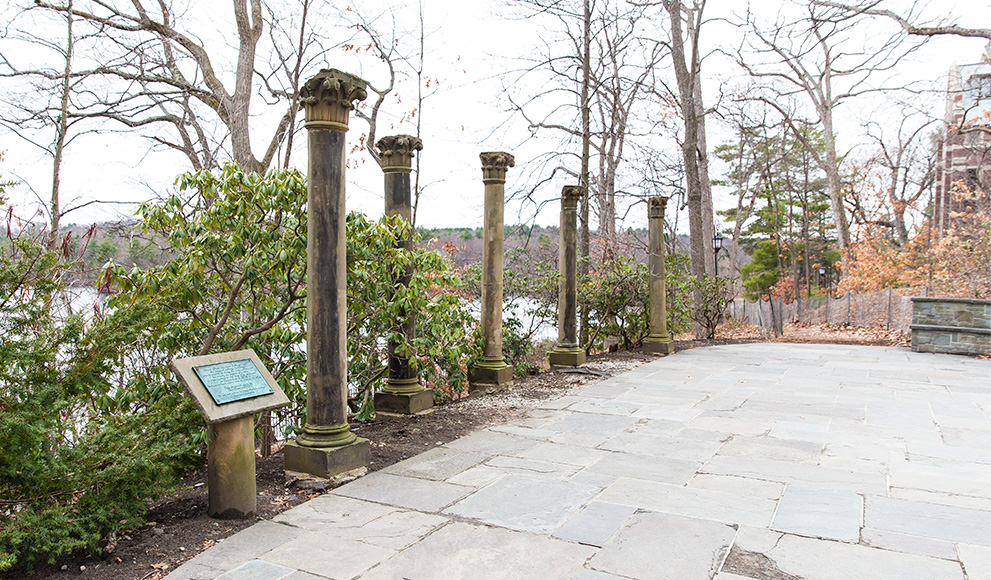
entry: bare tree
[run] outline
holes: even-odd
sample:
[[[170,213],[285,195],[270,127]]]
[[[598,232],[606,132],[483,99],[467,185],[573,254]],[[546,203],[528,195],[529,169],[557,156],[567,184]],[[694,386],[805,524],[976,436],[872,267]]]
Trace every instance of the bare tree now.
[[[63,201],[62,171],[66,150],[75,139],[94,129],[83,126],[84,119],[74,114],[75,106],[73,100],[86,77],[75,74],[77,43],[83,43],[92,38],[80,34],[74,27],[75,21],[70,11],[65,11],[45,34],[29,30],[9,29],[5,38],[21,45],[31,45],[37,50],[53,56],[52,65],[31,70],[23,74],[14,69],[9,59],[0,53],[0,78],[22,82],[19,87],[9,83],[2,99],[6,106],[6,113],[0,117],[0,124],[7,130],[52,158],[51,187],[47,195],[43,196],[32,188],[38,198],[39,205],[46,209],[48,225],[48,244],[53,247],[59,242],[58,233],[62,218],[70,212],[95,202],[71,204]],[[64,36],[51,35],[56,26],[62,28]],[[15,17],[28,18],[24,11],[19,11]],[[71,9],[72,0],[67,0],[66,6]]]
[[[661,4],[667,12],[670,25],[670,47],[677,87],[677,95],[684,126],[683,141],[681,145],[686,178],[686,190],[689,215],[690,255],[693,275],[700,278],[714,269],[715,263],[707,257],[713,255],[710,243],[712,232],[711,197],[706,207],[703,200],[705,196],[704,182],[708,183],[707,166],[707,155],[704,151],[704,110],[701,100],[700,80],[702,56],[699,47],[699,37],[704,19],[705,0],[692,0],[692,4],[686,5],[679,0],[662,0]],[[702,325],[695,323],[695,338],[704,338],[707,331]],[[696,309],[701,306],[702,295],[700,291],[695,291],[693,297]],[[709,208],[709,216],[704,215],[704,207]],[[703,181],[703,171],[706,175]]]
[[[883,210],[882,215],[873,215],[864,209],[865,202],[857,198],[852,199],[854,217],[858,222],[882,227],[892,232],[892,236],[898,245],[905,246],[909,241],[909,230],[906,213],[916,208],[934,183],[936,162],[935,151],[930,145],[928,137],[932,134],[934,121],[930,118],[916,114],[907,107],[903,107],[895,135],[885,135],[881,125],[872,122],[868,124],[867,133],[874,141],[876,152],[872,160],[882,171],[883,182],[879,196]]]
[[[234,28],[231,49],[215,48],[212,53],[184,20],[186,15],[166,1],[134,0],[125,3],[99,0],[75,0],[67,4],[37,0],[32,10],[67,18],[96,40],[87,54],[86,63],[71,74],[75,90],[87,97],[77,102],[68,116],[107,119],[140,131],[156,144],[183,153],[194,169],[215,167],[225,155],[251,173],[269,169],[281,147],[288,159],[287,136],[294,130],[299,108],[295,93],[302,75],[315,64],[324,51],[319,35],[313,33],[313,23],[328,20],[314,14],[311,0],[280,6],[279,12],[266,11],[261,0],[231,0]],[[273,107],[280,111],[273,132],[257,152],[253,144],[252,126],[257,107]],[[17,64],[8,52],[1,52],[6,74],[31,75],[39,71]],[[258,50],[267,27],[274,55],[265,58]]]
[[[785,9],[771,27],[763,27],[748,14],[749,32],[747,38],[750,54],[740,51],[737,62],[754,78],[766,81],[769,92],[761,97],[767,104],[777,109],[791,128],[794,136],[801,142],[826,174],[839,246],[841,250],[850,244],[849,220],[844,209],[843,190],[834,126],[834,110],[846,101],[869,92],[885,90],[882,77],[919,44],[904,44],[902,34],[895,32],[888,35],[873,29],[869,41],[861,43],[856,40],[867,23],[846,11],[818,4],[792,3],[796,13],[801,11],[801,16],[789,19],[783,15],[794,14]],[[820,153],[808,139],[793,111],[780,104],[797,95],[804,95],[815,112],[825,138],[825,150]]]
[[[617,218],[617,195],[623,195],[621,166],[628,154],[631,138],[646,137],[647,130],[633,126],[641,118],[634,113],[650,99],[655,70],[664,54],[663,44],[649,38],[649,21],[645,16],[645,7],[623,1],[598,4],[585,1],[572,3],[539,1],[530,3],[531,13],[558,23],[559,38],[543,37],[544,47],[539,55],[528,60],[525,68],[516,72],[511,86],[532,87],[536,82],[544,86],[540,92],[508,91],[509,107],[527,122],[532,133],[559,137],[562,143],[552,154],[540,159],[537,182],[528,192],[531,196],[549,179],[562,173],[589,183],[590,205],[598,215],[599,236],[606,241],[603,255],[610,256]]]
[[[871,0],[866,2],[852,3],[840,3],[823,0],[812,0],[813,4],[844,10],[854,14],[862,14],[889,18],[898,24],[907,34],[921,36],[930,36],[949,35],[974,38],[981,38],[991,41],[991,28],[975,28],[963,27],[953,23],[943,22],[930,25],[923,25],[913,24],[915,5],[910,6],[908,14],[900,14],[880,7],[885,0]]]

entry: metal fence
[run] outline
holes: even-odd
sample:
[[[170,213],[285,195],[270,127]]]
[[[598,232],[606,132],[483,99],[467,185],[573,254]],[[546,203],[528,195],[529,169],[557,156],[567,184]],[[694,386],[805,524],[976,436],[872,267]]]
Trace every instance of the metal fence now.
[[[839,298],[827,297],[816,297],[785,303],[779,297],[754,303],[739,299],[731,303],[727,310],[727,317],[742,321],[781,334],[784,322],[842,324],[865,327],[877,327],[909,333],[912,315],[912,299],[890,289],[870,294],[857,294],[849,293]]]

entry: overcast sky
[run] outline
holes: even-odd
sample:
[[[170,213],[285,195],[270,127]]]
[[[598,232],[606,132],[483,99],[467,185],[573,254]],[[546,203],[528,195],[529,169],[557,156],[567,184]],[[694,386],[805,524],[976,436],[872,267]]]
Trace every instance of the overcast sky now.
[[[507,192],[521,188],[527,162],[538,155],[554,141],[525,142],[526,125],[511,121],[500,96],[505,79],[499,73],[519,66],[519,56],[532,54],[543,33],[534,20],[514,18],[516,10],[494,1],[423,0],[426,25],[426,73],[440,82],[422,109],[424,149],[422,159],[424,189],[417,224],[430,227],[482,225],[482,186],[478,152],[504,149],[516,155],[517,167],[508,171]],[[63,202],[97,200],[143,201],[169,189],[177,173],[189,167],[183,157],[159,151],[149,152],[147,142],[110,130],[80,138],[68,148],[63,169]],[[50,187],[51,160],[9,134],[0,134],[0,150],[5,151],[0,176],[13,176],[25,182],[11,191],[12,202],[26,209],[36,200],[28,185],[45,198]],[[945,75],[952,62],[977,62],[984,47],[983,41],[948,37],[933,40],[899,71],[905,79],[934,82],[938,87],[945,87]],[[363,151],[352,156],[347,199],[348,207],[375,216],[382,214],[381,172]],[[841,146],[848,150],[861,141],[860,125],[878,109],[878,100],[843,105],[836,113]],[[991,3],[965,0],[943,0],[930,9],[943,15],[964,14],[958,21],[963,26],[986,26],[991,20]],[[703,66],[705,99],[710,103],[720,89],[740,75],[725,59],[715,54]],[[376,62],[343,53],[327,56],[328,63],[378,83],[383,70]],[[118,219],[133,212],[133,206],[98,205],[86,208],[64,218],[63,224]],[[412,126],[397,120],[412,100],[408,85],[400,92],[404,103],[390,103],[378,135],[415,132]],[[703,28],[703,39],[712,49],[738,33],[718,20]],[[224,23],[224,15],[210,14],[193,22],[201,37],[222,43],[223,37],[210,32]],[[728,16],[744,4],[730,0],[710,0],[707,10],[710,17]],[[534,217],[533,206],[512,204],[506,210],[506,222],[528,221]],[[263,141],[274,118],[260,113],[252,130],[259,142]],[[708,122],[710,150],[727,135],[716,118]],[[536,218],[537,224],[557,224],[557,204],[550,204]],[[767,15],[776,14],[779,2],[753,2],[754,11]],[[370,15],[381,13],[389,3],[365,0],[360,7]],[[554,198],[568,181],[559,179],[545,185],[546,199]],[[941,101],[921,94],[919,101],[932,103],[933,115],[942,116]],[[348,138],[357,139],[366,127],[353,117]],[[635,210],[626,225],[641,226],[646,222]],[[305,171],[305,153],[300,146],[296,151],[296,163]],[[728,198],[716,192],[717,209],[727,206]],[[397,10],[399,17],[412,16],[415,6]],[[722,168],[712,167],[714,179]]]

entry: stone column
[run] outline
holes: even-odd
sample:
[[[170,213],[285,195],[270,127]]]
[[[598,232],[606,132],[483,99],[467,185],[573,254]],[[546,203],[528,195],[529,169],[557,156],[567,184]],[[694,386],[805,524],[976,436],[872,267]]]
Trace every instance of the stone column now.
[[[562,191],[560,216],[559,259],[560,280],[559,285],[559,341],[548,354],[548,359],[552,368],[561,367],[578,367],[586,362],[586,353],[577,342],[577,207],[583,191],[582,186],[565,186]]]
[[[666,301],[664,224],[664,215],[667,198],[660,196],[653,196],[648,201],[649,229],[649,282],[650,304],[650,332],[643,342],[643,352],[658,353],[666,355],[674,353],[674,345],[667,328]]]
[[[350,430],[347,418],[346,286],[345,195],[345,135],[353,102],[366,98],[366,82],[356,76],[332,69],[324,69],[304,84],[300,92],[305,111],[305,124],[308,134],[307,267],[307,419],[302,433],[285,447],[285,470],[327,477],[369,465],[370,447],[367,440],[358,438]]]
[[[480,153],[484,187],[484,214],[481,307],[481,329],[485,345],[483,355],[476,364],[469,378],[471,393],[485,393],[511,387],[514,370],[505,361],[502,355],[502,321],[504,246],[504,188],[507,169],[514,166],[514,158],[511,154],[503,152]]]
[[[391,218],[398,218],[408,226],[412,218],[410,173],[414,151],[423,150],[421,139],[408,135],[384,136],[375,144],[381,155],[384,183],[385,215]],[[417,374],[410,364],[407,356],[399,352],[396,342],[390,341],[388,345],[388,377],[386,386],[375,395],[375,407],[377,411],[412,414],[433,407],[433,392],[423,387]],[[410,340],[414,337],[414,318],[411,312],[400,313],[398,323],[403,334]],[[410,267],[393,281],[395,287],[408,286],[412,276],[412,268]],[[397,240],[397,247],[412,251],[412,230],[401,240]]]

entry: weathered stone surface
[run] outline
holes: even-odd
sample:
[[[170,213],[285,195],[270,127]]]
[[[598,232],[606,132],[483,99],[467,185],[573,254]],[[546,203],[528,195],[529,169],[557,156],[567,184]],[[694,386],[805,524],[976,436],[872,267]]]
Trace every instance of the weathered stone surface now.
[[[738,496],[743,502],[748,498],[756,498],[774,500],[780,499],[784,492],[786,486],[779,482],[733,476],[728,476],[705,474],[696,474],[687,484],[688,488],[693,488],[714,491]]]
[[[782,571],[805,580],[848,580],[852,578],[870,578],[874,580],[964,580],[959,563],[955,562],[837,542],[808,538],[784,534],[774,547],[765,553]]]
[[[957,545],[957,550],[961,564],[966,572],[968,580],[991,580],[991,548],[984,546],[978,546],[962,543]]]
[[[518,580],[522,578],[538,578],[542,580],[570,580],[593,552],[592,548],[576,544],[509,530],[457,522],[448,525],[428,536],[422,541],[359,577],[359,580],[382,580],[443,578],[447,580]]]
[[[325,494],[273,517],[273,521],[312,531],[332,527],[336,529],[351,529],[363,526],[374,520],[397,511],[397,509],[379,504],[331,494]]]
[[[682,486],[631,479],[621,477],[615,483],[604,490],[596,499],[600,501],[629,505],[666,513],[708,519],[720,522],[758,526],[769,526],[777,502],[768,500],[752,499],[741,502],[739,496],[713,491],[688,488]]]
[[[868,546],[901,552],[949,560],[957,559],[956,551],[952,542],[937,540],[893,532],[863,528],[861,532],[861,543]]]
[[[554,532],[552,536],[558,538],[587,545],[601,547],[636,511],[635,507],[593,501]]]
[[[780,502],[771,527],[775,530],[806,536],[856,543],[860,540],[861,507],[862,501],[861,496],[852,492],[815,489],[806,489],[789,486]]]
[[[327,536],[318,531],[306,533],[261,556],[263,560],[276,564],[323,576],[327,575],[329,570],[333,570],[331,577],[337,579],[352,578],[396,554],[395,550],[350,539],[346,537],[334,537],[332,542],[328,542]]]
[[[473,492],[474,488],[447,483],[381,473],[372,473],[358,480],[336,489],[332,493],[338,495],[378,502],[396,506],[430,512],[438,511]]]
[[[591,568],[626,577],[659,580],[707,580],[712,578],[719,569],[729,549],[736,531],[735,527],[716,522],[650,512],[635,514],[589,562]]]
[[[866,496],[864,516],[865,526],[876,529],[942,540],[986,546],[991,546],[991,511],[976,510],[914,502],[884,497]]]
[[[294,441],[287,441],[284,452],[286,470],[310,474],[325,478],[332,477],[356,469],[367,466],[370,460],[370,445],[368,440],[363,438],[355,438],[351,443],[337,447],[305,447]]]
[[[296,570],[259,560],[252,560],[232,570],[217,577],[215,580],[283,580]]]
[[[529,438],[485,430],[477,432],[448,443],[446,447],[457,450],[474,452],[491,455],[516,455],[536,446],[539,442]]]
[[[477,519],[489,524],[533,533],[548,534],[559,527],[582,508],[600,489],[596,487],[548,478],[510,474],[501,478],[448,508],[444,513]]]
[[[304,534],[305,530],[277,523],[262,521],[217,544],[194,558],[170,574],[169,580],[185,578],[199,578],[202,576],[188,575],[186,571],[202,573],[212,570],[230,570]]]
[[[385,468],[380,472],[411,477],[441,481],[464,471],[490,458],[488,454],[462,451],[445,447],[440,447],[432,449],[414,457]]]
[[[913,297],[912,346],[914,351],[958,354],[991,354],[991,301],[986,300]]]
[[[670,484],[683,485],[693,478],[700,463],[685,460],[660,457],[650,457],[619,452],[613,452],[588,467],[588,471],[604,475],[614,475]]]

